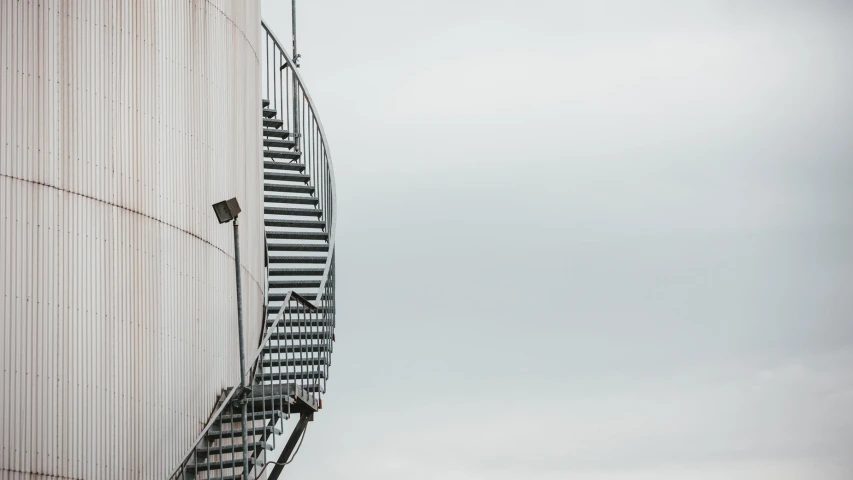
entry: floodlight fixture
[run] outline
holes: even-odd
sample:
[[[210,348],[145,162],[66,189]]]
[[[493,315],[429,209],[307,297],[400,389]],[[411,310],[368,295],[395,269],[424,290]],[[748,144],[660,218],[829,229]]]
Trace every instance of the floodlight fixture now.
[[[241,210],[236,197],[229,200],[222,201],[212,205],[218,220],[220,224],[228,222],[236,219]]]

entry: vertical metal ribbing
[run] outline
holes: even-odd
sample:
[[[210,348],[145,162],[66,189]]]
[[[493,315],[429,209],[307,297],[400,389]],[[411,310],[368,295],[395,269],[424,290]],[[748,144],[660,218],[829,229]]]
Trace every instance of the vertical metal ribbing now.
[[[228,117],[242,121],[246,111],[257,112],[258,82],[252,69],[234,74],[232,83],[219,81],[238,70],[234,62],[211,59],[252,58],[258,22],[249,16],[248,29],[238,7],[257,2],[239,0],[218,2],[223,11],[216,11],[206,2],[144,4],[137,2],[0,2],[0,73],[3,77],[0,170],[3,175],[2,197],[9,203],[1,248],[19,248],[21,256],[9,255],[2,288],[11,296],[5,318],[5,385],[23,385],[2,394],[2,411],[18,412],[17,418],[0,417],[0,443],[18,448],[17,458],[0,457],[0,471],[14,460],[25,477],[33,471],[57,477],[164,477],[198,431],[198,421],[210,413],[210,392],[233,382],[234,336],[223,336],[224,327],[234,325],[227,230],[216,231],[199,210],[207,212],[206,197],[215,189],[240,188],[239,196],[251,196],[258,165],[246,167],[226,155],[236,151],[257,154],[255,126],[241,131],[209,125]],[[258,272],[255,217],[244,218],[244,259],[248,276]],[[247,276],[245,314],[252,319],[260,297]],[[186,172],[203,181],[184,190]],[[247,34],[228,39],[234,27]],[[211,303],[211,292],[227,293]],[[240,92],[254,100],[241,105]],[[108,263],[100,255],[115,252]],[[191,26],[204,35],[191,36]]]

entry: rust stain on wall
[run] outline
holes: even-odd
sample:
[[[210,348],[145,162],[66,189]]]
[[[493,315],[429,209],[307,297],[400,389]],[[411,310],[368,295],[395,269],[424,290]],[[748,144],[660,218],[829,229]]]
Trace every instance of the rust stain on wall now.
[[[259,60],[260,10],[258,0],[130,1],[93,0],[84,2],[21,0],[0,3],[0,288],[0,478],[164,478],[171,473],[209,415],[216,393],[238,379],[232,229],[218,224],[209,205],[224,198],[237,197],[243,207],[241,235],[247,339],[257,339],[262,323],[264,266]]]

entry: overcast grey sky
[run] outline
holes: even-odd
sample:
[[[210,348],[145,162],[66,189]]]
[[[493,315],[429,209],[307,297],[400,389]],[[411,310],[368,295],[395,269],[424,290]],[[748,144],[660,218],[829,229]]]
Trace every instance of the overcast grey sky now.
[[[311,427],[288,477],[328,480],[685,479],[850,480],[853,476],[853,18],[853,1],[505,1],[299,0],[298,7],[302,69],[330,139],[338,185],[338,338],[325,407]],[[262,15],[283,41],[289,39],[289,1],[265,1]]]

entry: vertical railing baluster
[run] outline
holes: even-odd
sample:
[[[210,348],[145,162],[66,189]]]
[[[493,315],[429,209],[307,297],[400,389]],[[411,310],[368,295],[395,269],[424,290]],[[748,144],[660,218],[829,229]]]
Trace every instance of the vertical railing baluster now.
[[[293,384],[299,386],[301,379],[302,358],[303,352],[301,332],[304,319],[302,302],[295,298],[295,308],[297,312],[297,320],[294,325],[293,335],[294,343],[294,361],[292,366]]]
[[[292,352],[293,340],[292,335],[285,335],[284,361],[285,377],[286,377],[284,391],[288,394],[288,386],[291,382],[291,374],[289,366],[289,362],[292,357]],[[299,318],[295,308],[291,308],[290,306],[292,302],[290,294],[289,296],[288,294],[286,306],[290,311],[294,313],[293,317]],[[290,418],[291,412],[291,403],[293,402],[287,401],[287,418]],[[288,332],[292,332],[293,322],[287,329]],[[289,346],[288,343],[288,339],[290,339]]]
[[[315,319],[314,309],[308,308],[306,316],[307,316],[310,327],[308,330],[313,352],[311,362],[309,369],[310,371],[308,375],[310,384],[313,385],[318,382],[317,373],[319,366],[318,358],[322,353],[322,349],[320,348],[321,342],[318,334]]]
[[[265,44],[265,48],[267,52],[264,61],[261,65],[262,71],[261,70],[262,80],[262,99],[270,99],[269,92],[270,91],[269,86],[269,36],[264,36]]]
[[[278,105],[277,100],[277,93],[278,89],[275,75],[276,69],[276,55],[269,56],[268,54],[266,61],[267,67],[269,70],[267,80],[267,98],[271,103],[272,108],[274,108]],[[273,83],[272,90],[269,89],[269,75],[273,75],[272,76]]]

